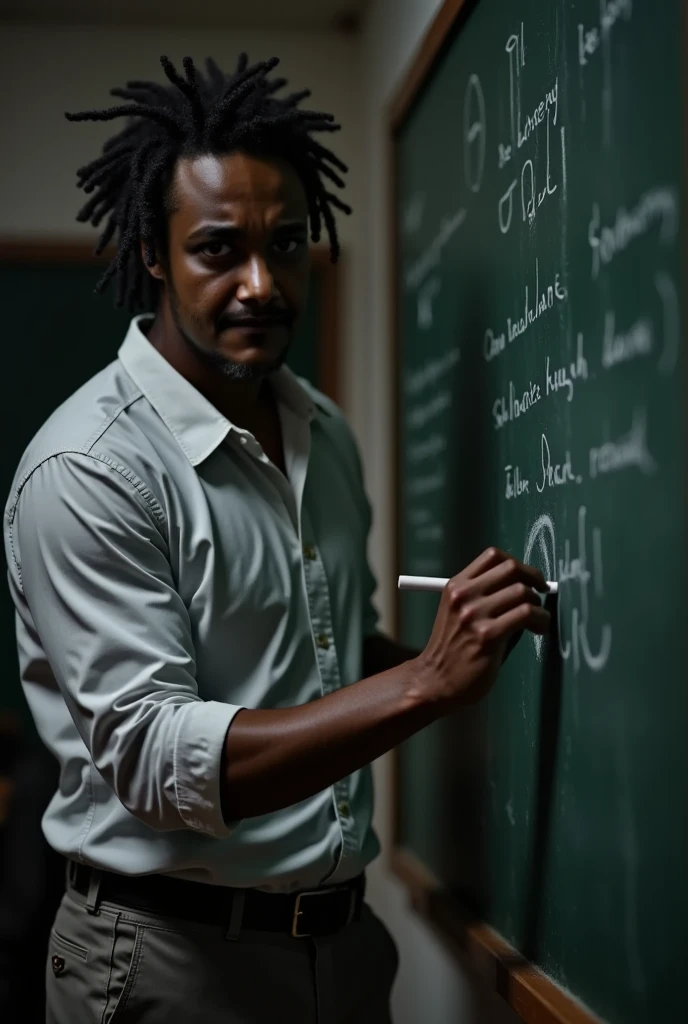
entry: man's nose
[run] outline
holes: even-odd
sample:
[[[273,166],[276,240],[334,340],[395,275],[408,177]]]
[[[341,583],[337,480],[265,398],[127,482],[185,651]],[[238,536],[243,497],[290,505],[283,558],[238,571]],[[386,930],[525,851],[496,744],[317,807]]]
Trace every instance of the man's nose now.
[[[254,255],[246,262],[235,298],[242,302],[251,302],[264,304],[269,302],[275,297],[276,291],[273,277],[265,260],[260,256]]]

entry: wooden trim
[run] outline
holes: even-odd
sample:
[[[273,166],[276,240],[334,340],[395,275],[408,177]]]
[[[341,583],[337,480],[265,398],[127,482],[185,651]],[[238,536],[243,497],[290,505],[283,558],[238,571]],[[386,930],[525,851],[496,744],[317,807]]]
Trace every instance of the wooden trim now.
[[[401,753],[398,749],[393,752],[392,779],[392,847],[389,858],[391,870],[408,888],[412,905],[470,974],[498,993],[526,1024],[600,1024],[599,1019],[522,956],[485,923],[466,920],[456,902],[427,868],[412,854],[401,846]],[[398,293],[400,246],[397,211],[399,183],[396,142],[408,114],[421,91],[449,35],[474,7],[477,0],[445,0],[424,38],[415,59],[388,109],[387,179],[389,183],[390,211],[389,241],[392,278],[390,292],[390,361],[393,372],[394,461],[393,506],[397,511],[393,522],[395,575],[400,572],[401,540],[399,495],[401,480],[401,374],[399,297]],[[396,591],[394,607],[394,629],[397,636],[400,628],[400,595]]]
[[[24,239],[0,238],[0,262],[58,263],[73,264],[107,264],[112,257],[113,252],[109,249],[102,255],[96,256],[94,252],[94,244],[71,241],[37,239],[33,241]]]
[[[316,386],[338,404],[341,400],[340,327],[341,314],[340,307],[341,271],[342,259],[336,264],[331,263],[329,246],[318,245],[311,248],[312,266],[319,273],[322,291],[322,301],[317,341],[318,349],[318,379]],[[86,264],[105,265],[111,260],[114,250],[108,249],[103,255],[95,256],[93,244],[82,242],[38,239],[34,240],[10,238],[0,239],[0,262],[67,264]]]
[[[450,949],[456,958],[475,980],[497,991],[511,1009],[529,1024],[603,1024],[599,1019],[519,954],[491,928],[483,923],[468,922],[462,918],[461,912],[431,873],[411,852],[398,849],[392,853],[393,872],[408,886],[412,906],[427,922],[433,931]]]
[[[445,0],[423,38],[416,57],[390,104],[388,116],[393,135],[397,132],[408,112],[423,86],[450,32],[455,26],[460,14],[467,14],[472,5],[470,0]],[[467,3],[466,11],[462,10]]]
[[[335,402],[341,405],[341,351],[340,347],[341,331],[340,325],[341,319],[340,294],[343,259],[341,253],[337,264],[331,262],[329,246],[316,246],[311,250],[312,268],[317,269],[321,282],[321,306],[318,336],[318,388]]]

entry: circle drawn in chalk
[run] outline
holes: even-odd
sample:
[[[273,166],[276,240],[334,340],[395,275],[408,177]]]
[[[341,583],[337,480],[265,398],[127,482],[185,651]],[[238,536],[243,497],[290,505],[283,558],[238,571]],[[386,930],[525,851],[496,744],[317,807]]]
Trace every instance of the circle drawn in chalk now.
[[[537,518],[530,530],[526,544],[523,561],[527,564],[531,563],[533,553],[537,550],[538,559],[541,563],[539,567],[548,581],[555,578],[554,570],[556,566],[556,552],[555,530],[553,520],[549,514],[543,514]],[[537,659],[542,661],[542,651],[544,637],[532,634],[531,638],[534,645]]]

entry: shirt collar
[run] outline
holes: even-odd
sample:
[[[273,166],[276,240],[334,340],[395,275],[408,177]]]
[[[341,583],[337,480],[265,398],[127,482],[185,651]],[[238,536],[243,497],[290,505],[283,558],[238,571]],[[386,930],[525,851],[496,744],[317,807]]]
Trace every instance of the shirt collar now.
[[[142,325],[153,321],[150,313],[134,317],[117,355],[126,371],[164,422],[192,464],[196,466],[206,459],[224,440],[232,430],[246,433],[222,414],[158,352],[143,333]],[[318,400],[319,396],[311,393],[287,367],[283,366],[271,377],[278,400],[284,402],[299,416],[309,421],[314,417],[316,404],[321,411],[328,413],[327,407]]]

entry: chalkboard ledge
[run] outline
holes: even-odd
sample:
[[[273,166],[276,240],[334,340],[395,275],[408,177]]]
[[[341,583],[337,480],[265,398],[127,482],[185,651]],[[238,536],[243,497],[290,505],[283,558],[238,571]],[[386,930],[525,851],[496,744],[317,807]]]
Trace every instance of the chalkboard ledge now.
[[[514,1011],[528,1024],[602,1024],[601,1020],[524,958],[490,927],[482,923],[467,924],[462,918],[456,904],[433,875],[413,854],[396,847],[391,854],[391,866],[394,873],[408,888],[413,909],[426,921],[467,972],[479,983],[497,992]]]

